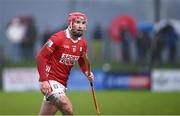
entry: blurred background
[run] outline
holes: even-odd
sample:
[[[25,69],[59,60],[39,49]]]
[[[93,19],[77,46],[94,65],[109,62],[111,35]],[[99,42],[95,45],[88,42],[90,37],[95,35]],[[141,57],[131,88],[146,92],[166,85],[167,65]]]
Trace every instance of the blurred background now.
[[[67,18],[69,13],[75,11],[80,11],[85,13],[88,17],[88,26],[84,35],[87,39],[88,43],[88,52],[95,77],[95,86],[97,94],[97,99],[99,103],[102,114],[116,115],[125,114],[180,114],[180,98],[180,40],[180,17],[179,13],[180,7],[180,0],[0,0],[0,89],[0,114],[30,114],[37,115],[41,104],[42,94],[39,92],[38,77],[35,60],[35,56],[38,51],[51,35],[54,33],[67,28]],[[95,114],[93,103],[91,96],[89,83],[79,69],[77,64],[70,75],[68,88],[69,90],[68,94],[74,106],[75,114]],[[84,106],[88,106],[91,108],[84,109]]]

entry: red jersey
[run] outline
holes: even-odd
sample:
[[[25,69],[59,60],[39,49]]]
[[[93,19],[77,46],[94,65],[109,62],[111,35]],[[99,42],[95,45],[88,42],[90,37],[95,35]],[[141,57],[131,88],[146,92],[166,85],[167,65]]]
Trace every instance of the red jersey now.
[[[64,30],[66,31],[61,31],[51,36],[47,42],[42,48],[38,54],[37,57],[37,61],[38,69],[40,76],[40,81],[53,80],[55,80],[59,82],[65,86],[67,86],[67,82],[71,69],[78,60],[80,67],[85,74],[86,68],[85,64],[82,57],[83,53],[87,53],[87,45],[86,41],[83,37],[79,37],[76,41],[70,38],[70,34],[68,29]]]

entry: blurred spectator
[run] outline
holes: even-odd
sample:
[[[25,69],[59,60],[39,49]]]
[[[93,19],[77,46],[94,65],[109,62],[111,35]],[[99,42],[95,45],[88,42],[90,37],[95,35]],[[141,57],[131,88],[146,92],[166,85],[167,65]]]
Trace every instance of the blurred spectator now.
[[[124,63],[128,63],[130,60],[130,42],[131,38],[129,30],[129,27],[128,26],[124,26],[124,27],[119,29],[119,33],[121,38],[121,45],[122,55],[122,59]]]
[[[17,61],[15,62],[21,61],[22,57],[22,54],[20,52],[20,45],[23,40],[25,36],[26,30],[27,29],[25,24],[23,23],[22,22],[22,21],[21,17],[16,17],[14,18],[9,22],[7,26],[6,33],[7,39],[9,39],[12,44],[12,47],[13,45],[11,52],[12,50],[12,55],[10,56],[13,56],[9,58],[12,58],[9,60]]]
[[[42,41],[41,45],[44,45],[52,34],[53,33],[52,30],[49,25],[47,26],[46,27],[43,33],[42,37]]]
[[[23,39],[25,35],[26,30],[26,26],[22,23],[22,21],[20,17],[16,17],[14,18],[8,23],[6,31],[6,35],[7,37],[11,42],[16,44],[17,42],[17,44],[22,42]]]
[[[155,42],[153,44],[152,49],[153,47],[152,52],[152,62],[159,61],[157,62],[161,62],[162,58],[161,59],[162,55],[162,51],[165,47],[167,49],[167,53],[168,53],[167,57],[168,59],[168,63],[175,63],[177,52],[177,46],[178,36],[174,29],[172,25],[168,24],[167,25],[161,28],[156,34],[155,38]]]
[[[102,38],[103,40],[102,28],[100,24],[98,23],[97,23],[94,28],[93,32],[92,33],[93,48],[93,55],[94,59],[99,60],[97,61],[101,61],[102,60],[103,50],[103,45]]]
[[[144,31],[139,31],[139,34],[138,32],[136,40],[137,50],[138,57],[137,60],[138,58],[138,63],[143,64],[143,65],[147,63],[148,59],[148,55],[150,51],[151,42],[151,38],[148,32]]]
[[[152,65],[160,65],[162,62],[162,53],[165,47],[165,41],[164,37],[166,32],[166,28],[164,28],[160,29],[157,33],[156,31],[155,36],[152,42],[151,49],[151,53],[152,51],[151,56],[151,61]]]
[[[168,63],[175,63],[177,51],[177,44],[178,36],[174,29],[172,25],[166,25],[168,26],[164,27],[166,30],[165,38],[166,42],[166,46],[168,50]]]
[[[34,18],[31,16],[22,16],[21,19],[23,24],[26,25],[26,31],[23,41],[22,41],[20,46],[21,46],[22,55],[23,59],[29,59],[34,58],[34,49],[37,37],[37,30]]]

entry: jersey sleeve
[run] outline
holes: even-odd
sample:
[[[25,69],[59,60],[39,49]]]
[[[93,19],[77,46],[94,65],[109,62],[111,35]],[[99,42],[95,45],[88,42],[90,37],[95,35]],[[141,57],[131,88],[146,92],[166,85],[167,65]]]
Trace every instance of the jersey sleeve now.
[[[52,35],[45,44],[45,47],[51,51],[52,52],[53,52],[58,49],[58,44],[59,46],[60,42],[59,40],[58,42],[59,38],[57,34],[53,35]]]
[[[54,35],[49,38],[49,39],[43,46],[37,54],[36,57],[36,61],[39,74],[39,81],[44,81],[48,80],[47,77],[47,73],[48,69],[47,65],[50,58],[51,58],[51,54],[57,50],[58,48],[57,44],[58,46],[57,38],[59,37],[56,35]]]

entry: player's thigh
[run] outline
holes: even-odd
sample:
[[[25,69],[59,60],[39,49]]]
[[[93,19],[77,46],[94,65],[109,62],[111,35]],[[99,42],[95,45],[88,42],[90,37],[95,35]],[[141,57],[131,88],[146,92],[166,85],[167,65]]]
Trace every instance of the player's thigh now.
[[[61,110],[65,115],[68,111],[68,115],[69,113],[72,114],[73,114],[73,108],[71,103],[67,96],[60,96],[59,101],[60,99],[61,109]]]
[[[57,111],[57,108],[52,104],[48,101],[44,100],[43,100],[39,114],[40,115],[55,115]]]
[[[59,99],[62,105],[72,107],[72,105],[68,97],[66,96],[60,96]]]
[[[56,106],[56,108],[60,110],[60,111],[63,110],[67,110],[72,111],[72,105],[70,101],[66,95],[66,90],[65,86],[58,82],[54,80],[49,80],[49,81],[52,91],[47,97],[46,95],[46,99],[50,101],[50,102]]]

